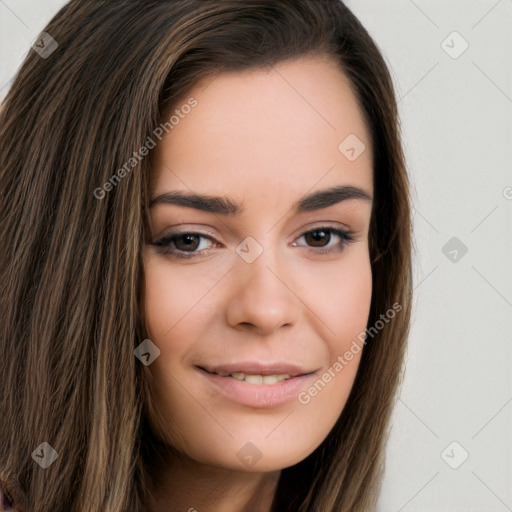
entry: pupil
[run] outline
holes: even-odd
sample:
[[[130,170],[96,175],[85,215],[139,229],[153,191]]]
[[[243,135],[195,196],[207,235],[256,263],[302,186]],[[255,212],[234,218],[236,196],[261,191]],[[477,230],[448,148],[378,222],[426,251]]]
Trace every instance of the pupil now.
[[[314,243],[321,242],[322,238],[325,238],[327,235],[325,231],[321,230],[315,230],[308,234],[313,238],[314,242]]]
[[[196,239],[196,243],[197,243],[197,239],[198,237],[194,235],[182,235],[177,239],[178,243],[180,240],[185,242],[185,248],[192,249],[190,248],[194,249],[197,247],[192,247],[190,246],[194,244],[194,239]]]

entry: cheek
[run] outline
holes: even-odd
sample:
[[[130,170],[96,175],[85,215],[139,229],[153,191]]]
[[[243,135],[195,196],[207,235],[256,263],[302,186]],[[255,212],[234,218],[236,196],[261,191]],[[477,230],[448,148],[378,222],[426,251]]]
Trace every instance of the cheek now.
[[[362,257],[355,260],[349,270],[334,276],[329,284],[328,314],[335,332],[339,334],[332,346],[338,353],[346,349],[347,341],[357,337],[366,327],[368,319],[372,294],[372,277],[371,268],[368,257]]]
[[[183,342],[183,336],[192,338],[194,328],[198,328],[202,318],[209,314],[207,293],[213,288],[221,276],[213,272],[207,272],[199,266],[191,266],[184,270],[177,271],[166,260],[150,254],[145,260],[144,299],[145,318],[149,336],[157,340],[165,341],[165,345],[174,344],[172,348],[175,354],[180,352],[180,348],[187,345]]]
[[[326,365],[319,374],[317,379],[298,399],[312,413],[321,414],[323,427],[328,430],[336,421],[342,411],[353,385],[364,347],[364,335],[367,325],[372,295],[372,273],[367,246],[362,246],[356,251],[352,251],[349,256],[336,266],[335,270],[324,268],[315,277],[316,285],[310,282],[312,293],[308,294],[308,303],[324,324],[323,329],[326,352]]]
[[[149,404],[149,421],[155,433],[162,439],[176,447],[184,448],[188,443],[183,442],[183,433],[187,431],[192,440],[200,437],[200,432],[195,432],[202,424],[196,420],[204,415],[204,411],[195,402],[187,390],[187,374],[183,363],[194,341],[202,338],[201,334],[204,324],[208,324],[210,314],[205,295],[208,289],[212,288],[218,279],[209,275],[200,275],[200,266],[188,267],[178,271],[166,260],[154,255],[146,254],[144,261],[144,311],[148,338],[160,349],[160,356],[145,369],[149,374],[151,393]],[[177,415],[181,420],[176,421]]]
[[[331,361],[344,352],[350,345],[352,339],[357,337],[360,333],[365,331],[368,319],[372,295],[372,274],[367,245],[362,243],[357,249],[348,253],[346,258],[331,265],[321,265],[314,272],[303,269],[302,273],[305,277],[302,291],[305,302],[317,318],[317,325],[323,324],[322,336],[329,351]]]

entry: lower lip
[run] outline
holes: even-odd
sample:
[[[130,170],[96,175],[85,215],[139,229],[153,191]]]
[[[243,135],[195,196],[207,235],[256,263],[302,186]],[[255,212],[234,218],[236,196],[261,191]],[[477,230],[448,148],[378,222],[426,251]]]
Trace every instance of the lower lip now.
[[[314,375],[314,373],[307,374],[291,378],[269,385],[255,385],[244,382],[231,377],[223,377],[219,375],[210,373],[199,368],[199,372],[207,379],[209,383],[228,399],[232,401],[248,407],[267,409],[280,406],[296,398],[301,389]]]

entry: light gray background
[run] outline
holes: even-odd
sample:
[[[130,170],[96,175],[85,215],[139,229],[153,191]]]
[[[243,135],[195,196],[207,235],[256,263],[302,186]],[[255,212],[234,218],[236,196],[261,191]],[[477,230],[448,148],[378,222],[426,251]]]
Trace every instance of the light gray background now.
[[[392,71],[399,97],[406,154],[413,188],[415,256],[415,305],[404,383],[395,409],[379,512],[512,512],[512,115],[512,0],[347,0],[347,4],[362,21],[381,48]],[[61,0],[0,0],[1,55],[0,98],[5,96],[11,79],[39,32],[65,2]],[[455,236],[455,246],[443,247]],[[458,58],[465,41],[470,45]],[[468,250],[462,257],[461,242]],[[458,466],[467,452],[467,460]]]

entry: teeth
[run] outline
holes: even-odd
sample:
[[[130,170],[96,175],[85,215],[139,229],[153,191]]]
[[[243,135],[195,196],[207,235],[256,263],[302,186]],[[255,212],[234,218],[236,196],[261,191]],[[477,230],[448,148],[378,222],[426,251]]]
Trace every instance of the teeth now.
[[[233,373],[229,376],[240,381],[244,381],[247,383],[255,385],[271,385],[276,383],[290,378],[290,374],[274,375],[263,376],[261,375],[247,375],[243,373]]]

